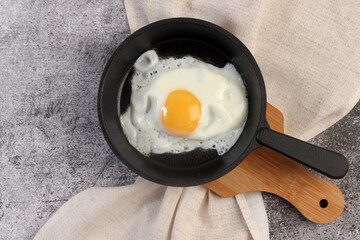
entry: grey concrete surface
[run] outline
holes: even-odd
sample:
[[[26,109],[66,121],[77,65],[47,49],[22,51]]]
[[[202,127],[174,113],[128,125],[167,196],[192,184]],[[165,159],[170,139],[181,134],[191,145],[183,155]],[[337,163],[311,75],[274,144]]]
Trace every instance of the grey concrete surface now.
[[[91,186],[118,186],[132,183],[136,176],[119,162],[111,152],[104,140],[98,122],[96,108],[96,97],[100,77],[105,64],[113,52],[129,33],[123,1],[90,0],[86,1],[25,1],[0,0],[0,194],[0,239],[31,239],[38,230],[59,207],[72,196]],[[349,114],[328,130],[311,140],[311,142],[343,153],[350,160],[350,172],[344,179],[333,181],[343,190],[346,201],[346,207],[342,216],[331,224],[319,225],[309,222],[303,217],[288,202],[269,194],[264,194],[270,225],[271,239],[360,239],[360,205],[358,183],[360,179],[359,161],[360,103]]]

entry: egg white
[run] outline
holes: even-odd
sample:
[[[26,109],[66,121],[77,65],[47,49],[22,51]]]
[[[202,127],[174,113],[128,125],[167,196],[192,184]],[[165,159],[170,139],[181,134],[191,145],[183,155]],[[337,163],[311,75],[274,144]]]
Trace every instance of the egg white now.
[[[242,78],[233,65],[229,63],[222,68],[208,64],[189,56],[177,59],[173,58],[159,59],[155,51],[150,50],[139,57],[135,64],[135,72],[131,80],[132,95],[129,108],[120,117],[121,123],[125,133],[131,145],[144,154],[169,152],[178,153],[190,151],[196,148],[211,149],[217,150],[218,154],[222,155],[232,147],[241,134],[245,123],[248,110],[248,104],[245,87]],[[169,93],[175,90],[187,90],[200,100],[202,114],[196,130],[185,138],[176,137],[168,134],[164,129],[161,122],[161,108],[164,104]]]

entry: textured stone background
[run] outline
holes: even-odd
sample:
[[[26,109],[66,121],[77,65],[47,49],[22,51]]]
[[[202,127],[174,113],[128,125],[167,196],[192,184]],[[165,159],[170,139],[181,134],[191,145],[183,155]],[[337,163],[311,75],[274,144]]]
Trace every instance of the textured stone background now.
[[[120,163],[110,151],[103,138],[98,122],[96,108],[96,98],[99,80],[105,64],[114,50],[130,34],[122,1],[99,0],[77,1],[28,1],[0,0],[0,193],[0,239],[31,239],[53,212],[72,196],[91,186],[117,186],[132,183],[136,176]],[[360,103],[350,114],[328,130],[311,140],[312,143],[342,152],[350,160],[350,171],[344,179],[334,181],[344,192],[346,203],[345,213],[338,219],[329,225],[317,225],[306,220],[288,202],[269,194],[264,194],[270,225],[272,239],[360,239],[360,197],[358,185],[360,179],[359,162]]]

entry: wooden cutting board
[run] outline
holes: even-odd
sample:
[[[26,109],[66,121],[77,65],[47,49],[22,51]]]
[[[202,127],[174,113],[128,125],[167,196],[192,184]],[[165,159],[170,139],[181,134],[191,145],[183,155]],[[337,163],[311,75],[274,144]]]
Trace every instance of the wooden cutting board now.
[[[219,195],[225,197],[232,197],[240,193],[255,191],[262,191],[275,194],[287,200],[294,206],[307,218],[312,222],[324,224],[331,222],[338,218],[341,214],[344,208],[344,198],[341,191],[333,184],[321,178],[314,175],[308,171],[300,164],[272,150],[265,147],[261,147],[251,152],[245,160],[228,174],[212,182],[205,185]],[[280,132],[284,132],[284,119],[282,113],[272,105],[268,104],[266,117],[271,128]]]

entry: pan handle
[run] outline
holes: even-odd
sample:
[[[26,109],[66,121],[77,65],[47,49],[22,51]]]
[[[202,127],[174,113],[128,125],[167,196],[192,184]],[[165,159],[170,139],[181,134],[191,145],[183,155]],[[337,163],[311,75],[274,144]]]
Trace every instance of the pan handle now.
[[[257,139],[258,143],[276,151],[323,174],[329,177],[338,179],[344,177],[348,170],[348,162],[346,158],[342,155],[338,153],[328,150],[319,147],[302,141],[294,138],[272,130],[268,128],[262,128],[258,130]]]

